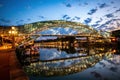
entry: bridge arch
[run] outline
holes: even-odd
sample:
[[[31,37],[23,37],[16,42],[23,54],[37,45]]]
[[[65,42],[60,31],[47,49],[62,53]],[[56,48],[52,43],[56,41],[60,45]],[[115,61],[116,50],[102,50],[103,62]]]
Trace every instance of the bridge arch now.
[[[66,28],[66,27],[74,29],[78,31],[78,33],[87,34],[89,34],[100,35],[98,31],[94,29],[90,26],[82,24],[77,22],[73,22],[60,20],[54,20],[52,21],[45,21],[39,22],[28,24],[27,24],[23,26],[25,31],[26,32],[30,34],[37,34],[35,33],[39,32],[53,28],[58,27]]]
[[[104,33],[101,34],[101,32],[96,30],[92,27],[87,25],[81,24],[83,23],[74,22],[59,20],[53,20],[49,21],[43,21],[34,23],[28,24],[23,25],[24,32],[22,32],[28,35],[22,43],[24,43],[32,40],[32,41],[36,39],[42,35],[43,34],[37,34],[37,32],[42,32],[42,31],[50,29],[55,27],[58,28],[56,27],[66,28],[66,27],[74,29],[78,31],[79,32],[75,35],[90,36],[98,37],[102,37],[106,38],[102,35],[104,35]]]

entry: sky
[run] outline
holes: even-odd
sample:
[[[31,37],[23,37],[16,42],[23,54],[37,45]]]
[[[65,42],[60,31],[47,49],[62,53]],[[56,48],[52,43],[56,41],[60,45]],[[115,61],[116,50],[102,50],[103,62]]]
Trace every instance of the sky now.
[[[0,25],[14,26],[21,25],[25,24],[30,23],[41,21],[52,20],[64,20],[78,22],[88,25],[95,27],[93,28],[101,29],[101,26],[103,30],[106,29],[111,28],[109,29],[113,29],[114,25],[112,27],[108,27],[109,25],[114,24],[118,26],[117,28],[119,28],[120,22],[120,15],[119,17],[120,11],[120,0],[0,0]],[[107,28],[106,27],[106,25],[108,25]]]

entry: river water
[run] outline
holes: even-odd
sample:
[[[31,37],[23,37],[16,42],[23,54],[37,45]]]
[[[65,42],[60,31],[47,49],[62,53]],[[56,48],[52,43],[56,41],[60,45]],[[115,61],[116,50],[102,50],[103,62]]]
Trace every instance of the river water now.
[[[24,64],[23,68],[28,76],[29,76],[30,80],[120,80],[120,57],[119,48],[114,47],[110,48],[104,47],[66,47],[58,48],[56,47],[52,48],[40,47],[39,50],[39,55],[26,57],[24,60],[25,63]]]

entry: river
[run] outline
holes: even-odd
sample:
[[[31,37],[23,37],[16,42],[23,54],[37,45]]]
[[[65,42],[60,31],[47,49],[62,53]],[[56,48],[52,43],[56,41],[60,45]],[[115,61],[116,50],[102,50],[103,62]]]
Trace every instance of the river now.
[[[64,47],[60,48],[56,47],[52,48],[44,47],[40,47],[39,50],[39,55],[30,56],[25,58],[24,60],[24,64],[23,68],[28,76],[29,76],[30,80],[120,80],[120,75],[119,77],[120,71],[120,57],[119,48],[113,47],[110,48],[106,47]]]

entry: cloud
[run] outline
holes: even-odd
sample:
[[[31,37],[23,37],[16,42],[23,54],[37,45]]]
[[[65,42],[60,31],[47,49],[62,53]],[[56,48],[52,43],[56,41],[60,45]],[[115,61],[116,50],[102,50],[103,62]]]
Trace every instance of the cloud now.
[[[119,9],[114,12],[116,13],[120,11],[120,7]]]
[[[86,6],[90,4],[86,2],[84,3],[79,2],[78,5],[79,6],[83,6],[81,7]]]
[[[98,24],[94,24],[90,26],[96,27],[100,25]]]
[[[32,19],[28,18],[27,21],[30,21]]]
[[[67,2],[63,2],[63,3],[65,6],[70,8],[71,7],[73,6],[71,4]]]
[[[0,8],[3,7],[3,4],[0,3]]]
[[[87,13],[90,15],[91,15],[97,11],[97,7],[96,9],[92,9]]]
[[[112,19],[106,22],[98,27],[97,27],[98,29],[104,29],[105,28],[107,30],[109,29],[109,30],[114,30],[116,26],[116,24],[118,25],[119,23],[115,23],[120,21],[120,19]],[[114,25],[113,22],[115,22]],[[113,25],[112,24],[113,24]],[[114,28],[114,29],[113,29]]]
[[[78,20],[80,20],[80,17],[75,16],[74,18]]]
[[[29,5],[25,7],[27,8],[25,9],[31,9],[31,6]]]
[[[111,13],[106,15],[104,15],[108,18],[114,17],[115,16]]]
[[[19,20],[19,22],[23,22],[25,20]]]
[[[24,23],[24,20],[20,20],[16,21],[17,24],[20,25]]]
[[[65,5],[67,6],[65,7],[71,7],[73,6],[69,3]]]
[[[99,23],[104,19],[100,18],[101,19],[95,22],[98,23]]]
[[[66,16],[66,20],[70,19],[72,18],[68,16],[67,18]]]
[[[81,6],[83,4],[80,3],[77,5]]]
[[[12,21],[8,20],[7,20],[3,18],[1,18],[0,21],[6,23],[10,23]]]
[[[104,8],[109,6],[105,3],[101,4],[99,4],[99,8]]]
[[[75,18],[72,18],[71,21],[75,20]]]
[[[112,2],[111,0],[111,4],[114,4],[113,0]]]
[[[71,20],[69,21],[76,20],[80,20],[80,17],[77,16],[71,17],[68,15],[66,14],[61,17],[65,20]]]
[[[92,20],[91,18],[88,18],[85,20],[84,21],[85,24],[89,24]]]
[[[62,18],[65,18],[69,16],[65,14],[65,16],[64,14]]]
[[[76,20],[80,20],[80,17],[76,16],[72,18],[71,17],[71,21]]]
[[[116,8],[118,7],[114,7],[112,8]]]
[[[83,4],[88,5],[87,1],[86,3]]]
[[[42,16],[38,16],[38,17],[43,19],[44,18],[46,17]]]
[[[70,20],[72,18],[66,14],[65,15],[64,14],[62,18],[66,20]]]

